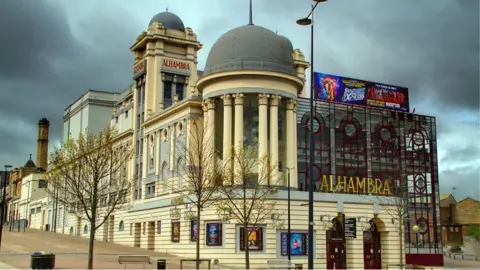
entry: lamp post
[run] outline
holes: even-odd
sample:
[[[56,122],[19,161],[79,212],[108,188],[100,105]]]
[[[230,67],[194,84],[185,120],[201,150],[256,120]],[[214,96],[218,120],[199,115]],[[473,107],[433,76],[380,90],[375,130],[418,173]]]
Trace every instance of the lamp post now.
[[[291,266],[291,250],[290,252],[291,246],[291,199],[291,195],[290,176],[290,172],[291,168],[289,168],[285,167],[285,168],[288,172],[287,179],[287,233],[288,261],[288,265]]]
[[[2,186],[3,190],[2,191],[2,208],[0,211],[0,225],[1,223],[0,230],[0,249],[1,247],[1,243],[3,234],[4,222],[5,218],[6,198],[6,192],[7,186],[6,188],[8,173],[8,169],[12,167],[11,165],[4,165],[5,170],[4,173],[3,181]]]
[[[311,41],[310,64],[310,78],[311,82],[310,89],[310,112],[309,135],[309,182],[308,186],[309,200],[308,219],[309,223],[308,230],[308,269],[314,269],[314,244],[313,240],[314,236],[313,228],[314,224],[313,209],[313,183],[312,179],[313,175],[314,153],[314,126],[313,122],[315,113],[313,104],[314,104],[314,55],[313,57],[314,49],[314,11],[318,4],[328,0],[312,0],[317,3],[315,3],[307,17],[297,20],[297,24],[304,26],[310,25],[311,30],[310,37]]]

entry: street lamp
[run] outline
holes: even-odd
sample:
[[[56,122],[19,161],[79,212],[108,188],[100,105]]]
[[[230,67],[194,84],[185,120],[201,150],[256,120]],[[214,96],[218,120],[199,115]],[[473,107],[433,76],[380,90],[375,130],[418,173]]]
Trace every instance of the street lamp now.
[[[308,234],[308,269],[314,269],[314,255],[313,228],[314,224],[313,209],[313,183],[312,179],[313,175],[314,153],[314,126],[313,122],[315,113],[313,104],[314,98],[314,55],[313,57],[314,49],[314,11],[318,4],[328,0],[312,0],[317,3],[314,4],[309,14],[304,18],[297,20],[297,24],[304,26],[310,25],[311,30],[310,37],[311,41],[310,64],[310,78],[311,82],[310,89],[310,112],[309,149],[309,186],[308,184],[309,202],[308,217],[309,221]]]
[[[291,242],[290,244],[291,238],[291,196],[290,198],[291,193],[290,176],[290,172],[291,168],[289,168],[285,167],[285,168],[288,172],[287,179],[287,233],[288,261],[288,265],[291,266],[291,251],[290,253],[291,247]]]
[[[1,223],[0,230],[0,249],[1,247],[1,243],[3,234],[4,222],[5,218],[6,198],[6,192],[7,186],[6,188],[8,173],[8,169],[9,169],[13,166],[9,165],[4,165],[5,170],[4,173],[3,181],[2,186],[3,189],[2,194],[2,208],[0,211],[0,225]]]

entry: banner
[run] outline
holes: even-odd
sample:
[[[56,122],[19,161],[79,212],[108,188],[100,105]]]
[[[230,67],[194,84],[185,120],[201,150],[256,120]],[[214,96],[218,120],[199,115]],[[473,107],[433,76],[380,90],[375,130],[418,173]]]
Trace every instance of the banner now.
[[[344,77],[321,73],[315,73],[314,82],[316,99],[324,101],[365,106],[375,108],[400,111],[405,112],[409,112],[409,105],[408,88],[401,87],[366,81]]]

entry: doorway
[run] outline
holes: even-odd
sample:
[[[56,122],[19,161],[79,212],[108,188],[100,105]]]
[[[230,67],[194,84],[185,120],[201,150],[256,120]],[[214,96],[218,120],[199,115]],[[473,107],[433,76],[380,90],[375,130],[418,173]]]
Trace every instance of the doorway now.
[[[326,239],[327,269],[346,269],[346,250],[345,245],[343,225],[337,217],[332,220],[332,225],[333,225],[331,229],[326,231]]]
[[[103,237],[102,241],[104,242],[108,242],[108,236],[109,222],[110,220],[108,219],[104,222],[103,227]]]
[[[147,248],[149,250],[154,250],[155,248],[155,223],[154,221],[150,221],[149,223],[148,221],[148,228],[147,232],[148,232],[147,238],[148,243]]]
[[[110,215],[112,216],[109,216],[108,227],[108,242],[114,242],[114,228],[115,222],[114,215]]]
[[[44,229],[45,221],[45,210],[42,211],[41,222],[41,227],[39,228]]]
[[[364,269],[382,269],[381,252],[381,238],[380,233],[377,226],[373,220],[368,221],[370,225],[370,229],[363,232],[364,259]]]
[[[78,237],[81,233],[81,222],[82,224],[81,220],[82,221],[81,217],[77,217],[77,227],[76,234]]]
[[[141,223],[135,223],[134,232],[134,247],[140,247],[141,243]]]

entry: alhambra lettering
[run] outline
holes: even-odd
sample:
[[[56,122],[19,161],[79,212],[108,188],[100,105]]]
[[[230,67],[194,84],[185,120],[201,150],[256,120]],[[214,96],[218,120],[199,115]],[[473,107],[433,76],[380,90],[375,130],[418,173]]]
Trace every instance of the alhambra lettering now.
[[[163,66],[167,68],[179,69],[184,70],[190,70],[190,64],[182,62],[170,60],[165,59],[163,63]]]
[[[316,189],[317,192],[328,192],[351,193],[361,194],[384,195],[392,195],[392,194],[389,182],[376,178],[363,177],[345,176],[337,176],[334,182],[335,176],[331,175],[323,175],[320,185]]]

